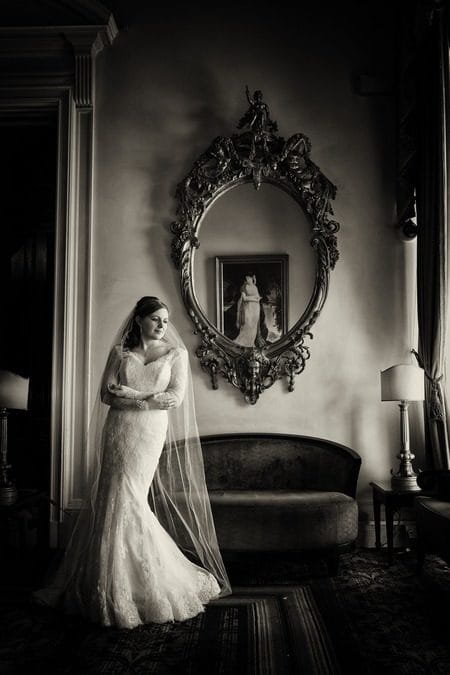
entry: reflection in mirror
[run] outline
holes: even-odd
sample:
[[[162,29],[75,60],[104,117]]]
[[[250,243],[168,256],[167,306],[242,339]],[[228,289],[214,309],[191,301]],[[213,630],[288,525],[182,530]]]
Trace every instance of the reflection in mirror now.
[[[227,325],[227,316],[235,312],[240,287],[244,282],[244,275],[256,275],[256,287],[259,293],[264,314],[262,331],[267,342],[273,343],[296,323],[307,306],[313,293],[316,274],[316,253],[311,246],[311,223],[301,207],[290,195],[276,186],[263,182],[257,192],[251,183],[241,184],[223,194],[208,209],[201,220],[198,235],[202,245],[195,252],[193,260],[193,276],[194,290],[200,307],[211,323],[229,338],[236,340],[237,336]],[[270,274],[270,264],[265,257],[283,253],[288,256],[286,287],[280,290],[287,296],[280,299],[280,306],[286,304],[286,322],[273,316],[276,304],[274,296],[280,284],[269,283],[277,274]],[[216,269],[216,256],[236,256],[236,272],[243,271],[238,287],[222,276],[220,266]],[[249,256],[249,261],[238,264],[238,256]],[[243,346],[253,346],[249,340],[237,340]],[[219,297],[221,280],[225,284],[222,290],[223,298]],[[252,258],[262,256],[261,262]],[[231,323],[239,323],[234,316]],[[269,274],[264,273],[268,266]]]
[[[201,366],[210,376],[213,388],[217,390],[221,376],[241,391],[248,403],[255,404],[262,393],[282,377],[286,377],[289,391],[293,391],[295,377],[302,373],[310,356],[309,340],[327,296],[330,272],[338,261],[337,236],[339,225],[334,219],[331,204],[337,190],[310,158],[311,143],[303,133],[297,133],[286,139],[278,135],[278,124],[272,120],[261,91],[251,94],[246,88],[248,110],[236,125],[241,131],[228,137],[218,136],[195,161],[190,172],[177,186],[177,219],[173,224],[172,258],[180,273],[180,287],[188,314],[201,341],[196,350]]]
[[[284,254],[266,255],[216,256],[217,298],[217,325],[219,332],[239,347],[252,348],[265,348],[275,343],[287,333],[288,297],[288,256]]]

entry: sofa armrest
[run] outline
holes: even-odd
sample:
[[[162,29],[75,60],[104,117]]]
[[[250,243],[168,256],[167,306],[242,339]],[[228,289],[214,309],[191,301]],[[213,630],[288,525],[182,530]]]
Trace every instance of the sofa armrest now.
[[[450,500],[450,470],[441,469],[443,470],[429,470],[423,471],[418,474],[417,481],[420,488],[426,492],[434,495],[444,500]]]

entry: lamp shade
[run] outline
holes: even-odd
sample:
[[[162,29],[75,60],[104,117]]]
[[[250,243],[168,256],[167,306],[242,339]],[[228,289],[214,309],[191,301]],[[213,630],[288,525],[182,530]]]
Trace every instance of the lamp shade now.
[[[424,400],[424,371],[417,366],[410,364],[397,364],[381,372],[381,401],[417,401]]]
[[[11,372],[3,370],[0,370],[0,408],[19,409],[26,410],[28,407],[28,398],[29,380]]]

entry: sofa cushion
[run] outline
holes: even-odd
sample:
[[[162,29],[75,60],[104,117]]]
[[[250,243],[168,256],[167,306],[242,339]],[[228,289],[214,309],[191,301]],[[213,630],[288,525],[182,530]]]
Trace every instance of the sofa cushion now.
[[[416,498],[416,506],[419,505],[423,511],[423,517],[432,517],[437,515],[444,519],[450,525],[450,502],[439,499],[432,498],[432,497],[421,496]]]
[[[256,550],[266,551],[322,549],[353,542],[357,537],[358,509],[356,501],[344,493],[312,490],[293,491],[275,490],[231,490],[225,491],[211,490],[210,497],[216,529],[220,547],[225,550],[243,551]]]

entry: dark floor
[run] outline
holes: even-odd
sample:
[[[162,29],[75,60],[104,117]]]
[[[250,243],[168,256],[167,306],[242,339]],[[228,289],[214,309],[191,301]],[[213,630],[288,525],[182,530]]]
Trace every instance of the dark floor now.
[[[339,664],[342,675],[450,675],[450,568],[436,556],[428,556],[423,574],[417,575],[415,551],[397,550],[393,566],[387,566],[386,550],[360,549],[342,556],[340,572],[336,577],[329,577],[325,563],[319,560],[305,562],[284,557],[262,556],[236,557],[226,563],[235,592],[243,586],[256,588],[306,587],[323,621],[328,638]],[[153,625],[127,632],[93,627],[80,620],[68,620],[52,610],[39,616],[30,606],[30,591],[41,585],[48,565],[59,558],[54,552],[42,551],[9,556],[4,562],[0,580],[0,597],[4,631],[10,643],[0,648],[0,673],[36,674],[61,673],[112,673],[173,675],[202,674],[180,666],[180,645],[191,644],[199,628],[180,624],[169,638]],[[49,671],[48,662],[53,649],[63,658],[67,649],[72,655],[64,665]],[[16,644],[14,657],[22,668],[2,670],[2,661],[12,649],[12,643]],[[158,640],[164,645],[166,662],[156,662],[154,653]],[[80,670],[71,662],[71,658],[82,658],[84,663],[92,663],[90,671]],[[30,671],[25,652],[28,647],[33,650],[34,666]],[[209,608],[204,616],[209,616],[208,630],[217,623]],[[283,673],[269,673],[257,669],[244,674],[287,675]],[[213,672],[222,675],[238,675],[219,668]],[[47,661],[39,664],[39,654],[46,654]],[[239,649],[246,649],[246,645],[238,640]],[[149,656],[149,639],[153,652]],[[182,631],[192,630],[188,637]],[[205,675],[214,675],[206,670]]]

